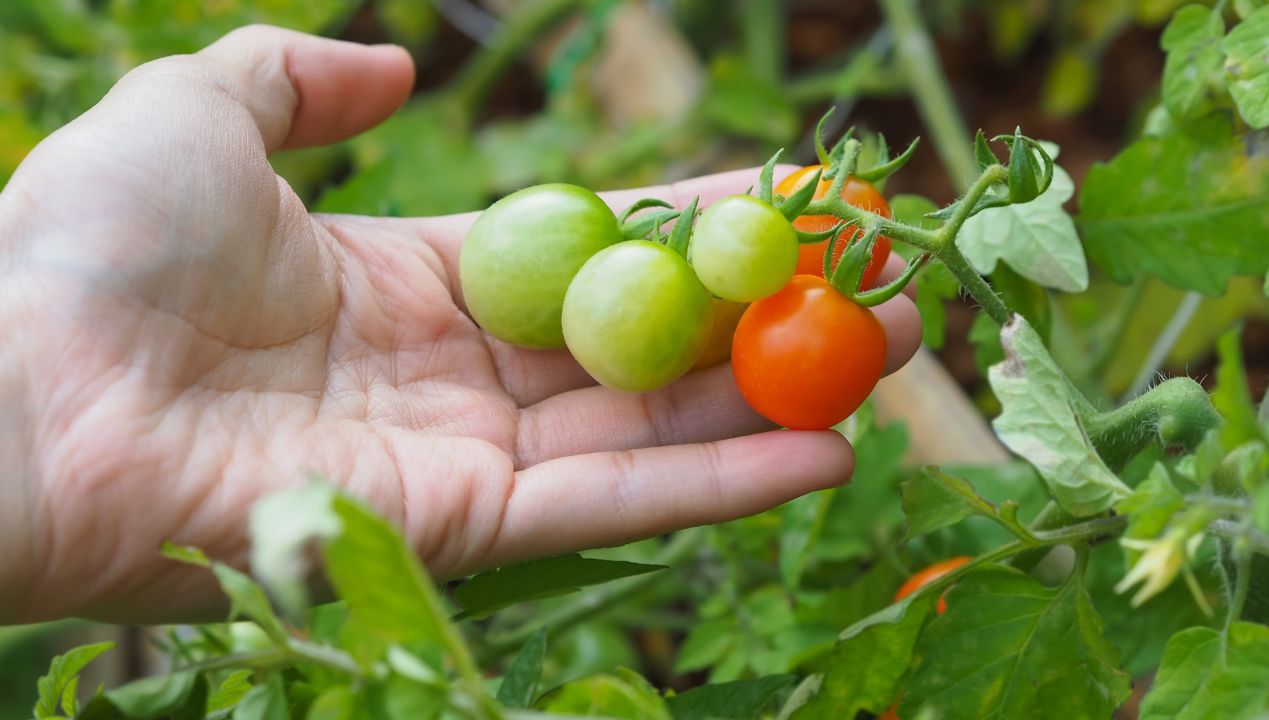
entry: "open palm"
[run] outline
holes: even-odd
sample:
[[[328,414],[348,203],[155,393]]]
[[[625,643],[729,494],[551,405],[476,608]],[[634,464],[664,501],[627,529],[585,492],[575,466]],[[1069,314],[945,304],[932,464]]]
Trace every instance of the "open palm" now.
[[[36,148],[0,197],[0,324],[7,334],[0,358],[0,396],[9,407],[0,428],[18,431],[0,446],[0,467],[17,466],[0,491],[0,540],[17,549],[0,572],[0,621],[83,615],[114,620],[162,621],[200,616],[216,603],[209,578],[158,556],[161,540],[198,545],[215,557],[246,565],[246,511],[258,496],[319,474],[373,503],[398,523],[434,573],[445,576],[517,559],[621,542],[681,527],[753,513],[850,477],[850,446],[834,432],[776,432],[742,403],[726,367],[694,373],[664,391],[639,397],[598,388],[566,353],[515,349],[484,335],[464,312],[456,269],[458,249],[471,218],[395,219],[311,215],[266,160],[271,151],[340,140],[376,124],[401,104],[413,83],[412,64],[400,48],[358,46],[257,26],[235,32],[201,53],[147,64],[125,78],[98,106]],[[892,370],[913,353],[919,333],[915,310],[905,297],[879,309],[890,338]],[[744,171],[644,191],[678,202],[700,193],[705,201],[751,186],[756,173]]]

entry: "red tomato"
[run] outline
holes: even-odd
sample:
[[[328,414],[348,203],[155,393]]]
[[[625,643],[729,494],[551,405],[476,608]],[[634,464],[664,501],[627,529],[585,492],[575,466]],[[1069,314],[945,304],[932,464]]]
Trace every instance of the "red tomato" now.
[[[871,183],[850,176],[841,189],[841,198],[851,205],[890,218],[892,214],[887,202]],[[818,243],[800,245],[796,274],[823,276],[823,260],[829,241]],[[873,287],[891,252],[891,240],[884,236],[879,236],[874,246],[873,258],[863,273],[862,287],[866,289]],[[810,178],[808,177],[821,166],[813,165],[799,169],[782,180],[775,189],[777,193],[787,197]],[[821,232],[831,229],[838,221],[836,217],[826,216],[801,216],[793,222],[795,228],[805,232]],[[831,187],[832,181],[821,179],[813,199],[822,199]],[[839,241],[835,249],[833,264],[835,268],[847,243]],[[842,233],[851,240],[857,239],[863,232],[853,227],[848,227]]]
[[[749,306],[738,325],[733,339],[732,368],[738,386],[749,405],[772,421],[791,429],[824,430],[847,418],[864,402],[882,375],[886,354],[885,330],[871,311],[846,298],[820,277],[796,274],[784,289]]]
[[[894,597],[894,601],[898,602],[909,595],[969,562],[972,558],[965,556],[958,556],[936,563],[925,568],[912,575],[900,588]],[[948,609],[945,601],[941,596],[935,610],[940,616]]]

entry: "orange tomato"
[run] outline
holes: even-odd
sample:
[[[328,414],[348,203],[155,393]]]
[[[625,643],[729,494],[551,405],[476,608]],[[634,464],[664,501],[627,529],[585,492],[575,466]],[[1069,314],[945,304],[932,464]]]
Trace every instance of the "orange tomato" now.
[[[840,195],[848,204],[890,218],[892,213],[885,199],[872,184],[854,177],[849,177],[843,186]],[[823,277],[823,258],[829,244],[827,240],[819,243],[799,245],[799,258],[796,273]],[[891,252],[891,240],[884,236],[879,236],[874,246],[873,258],[865,270],[861,284],[864,289],[873,287]],[[775,188],[775,192],[787,197],[808,180],[810,175],[822,166],[814,165],[799,169],[782,180]],[[835,216],[802,216],[793,221],[794,227],[805,232],[821,232],[833,228],[839,220]],[[826,196],[832,184],[831,180],[821,179],[813,197],[818,200]],[[843,233],[850,242],[862,235],[862,231],[852,225],[843,229]],[[839,241],[834,253],[833,264],[835,268],[847,243]]]
[[[965,556],[958,556],[931,565],[913,574],[900,588],[894,597],[894,601],[898,602],[909,595],[969,562],[972,558]],[[935,609],[940,616],[948,609],[945,600],[941,596]]]

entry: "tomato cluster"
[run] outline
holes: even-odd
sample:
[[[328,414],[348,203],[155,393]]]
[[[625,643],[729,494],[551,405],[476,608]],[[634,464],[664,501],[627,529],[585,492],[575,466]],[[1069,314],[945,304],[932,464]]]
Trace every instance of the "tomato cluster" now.
[[[884,330],[871,311],[853,301],[823,278],[828,240],[799,243],[799,232],[825,234],[837,224],[832,217],[800,216],[791,221],[772,204],[746,194],[722,198],[696,217],[679,218],[690,230],[690,241],[679,246],[656,229],[651,239],[628,236],[617,217],[596,194],[578,186],[555,184],[532,187],[503,198],[484,212],[471,229],[460,255],[460,278],[470,314],[491,336],[529,348],[568,348],[582,367],[603,385],[624,391],[646,392],[663,387],[694,368],[720,364],[730,358],[738,387],[752,408],[777,423],[795,429],[825,429],[849,416],[862,404],[881,376],[887,348]],[[886,201],[868,183],[851,177],[842,187],[843,200],[888,217]],[[878,238],[861,284],[873,285],[890,251],[890,240]],[[812,178],[819,165],[795,172],[777,188],[781,195],[791,195]],[[847,225],[836,247],[834,266],[846,244],[861,233]],[[827,193],[832,183],[822,180],[815,191],[817,199]]]

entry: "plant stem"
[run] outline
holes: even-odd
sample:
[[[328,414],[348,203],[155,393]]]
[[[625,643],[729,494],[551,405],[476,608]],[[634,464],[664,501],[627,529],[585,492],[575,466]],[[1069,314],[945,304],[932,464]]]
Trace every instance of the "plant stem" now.
[[[940,157],[948,171],[960,187],[967,187],[975,175],[976,163],[969,146],[970,135],[961,118],[929,36],[918,14],[913,0],[880,0],[881,9],[893,33],[899,66],[906,76],[919,112],[928,128]]]
[[[446,90],[459,102],[469,120],[473,117],[495,82],[512,62],[541,34],[584,5],[585,0],[534,0],[516,6],[516,10],[506,18],[488,44],[482,47],[464,66]]]
[[[1233,594],[1230,600],[1225,626],[1222,635],[1222,647],[1227,653],[1228,647],[1228,637],[1233,624],[1241,618],[1248,594],[1251,578],[1251,564],[1252,554],[1250,545],[1241,536],[1230,543],[1230,549],[1234,556],[1236,574]]]
[[[1094,412],[1083,417],[1088,435],[1102,458],[1112,470],[1121,467],[1147,444],[1157,438],[1167,445],[1177,445],[1191,449],[1200,443],[1208,431],[1220,425],[1221,419],[1213,407],[1210,398],[1200,385],[1190,378],[1179,377],[1167,380],[1126,404],[1108,412]]]
[[[540,616],[521,626],[490,638],[486,646],[490,652],[500,654],[522,645],[532,634],[542,627],[548,627],[554,632],[560,632],[578,623],[600,614],[654,585],[663,581],[662,573],[650,573],[622,582],[611,583],[584,594],[572,601]],[[703,542],[704,532],[702,528],[693,528],[678,533],[665,544],[654,560],[655,564],[667,565],[672,568],[698,552]]]
[[[950,272],[955,276],[962,286],[993,320],[1002,326],[1009,321],[1012,313],[982,276],[971,266],[952,241],[935,254],[941,260]]]
[[[1202,300],[1202,296],[1192,290],[1184,296],[1165,328],[1156,339],[1132,384],[1124,398],[1131,399],[1142,393],[1148,386],[1197,310]]]
[[[1230,520],[1218,519],[1209,523],[1206,529],[1209,533],[1227,540],[1234,540],[1240,538],[1245,538],[1250,549],[1254,552],[1269,556],[1269,537],[1252,529]]]

